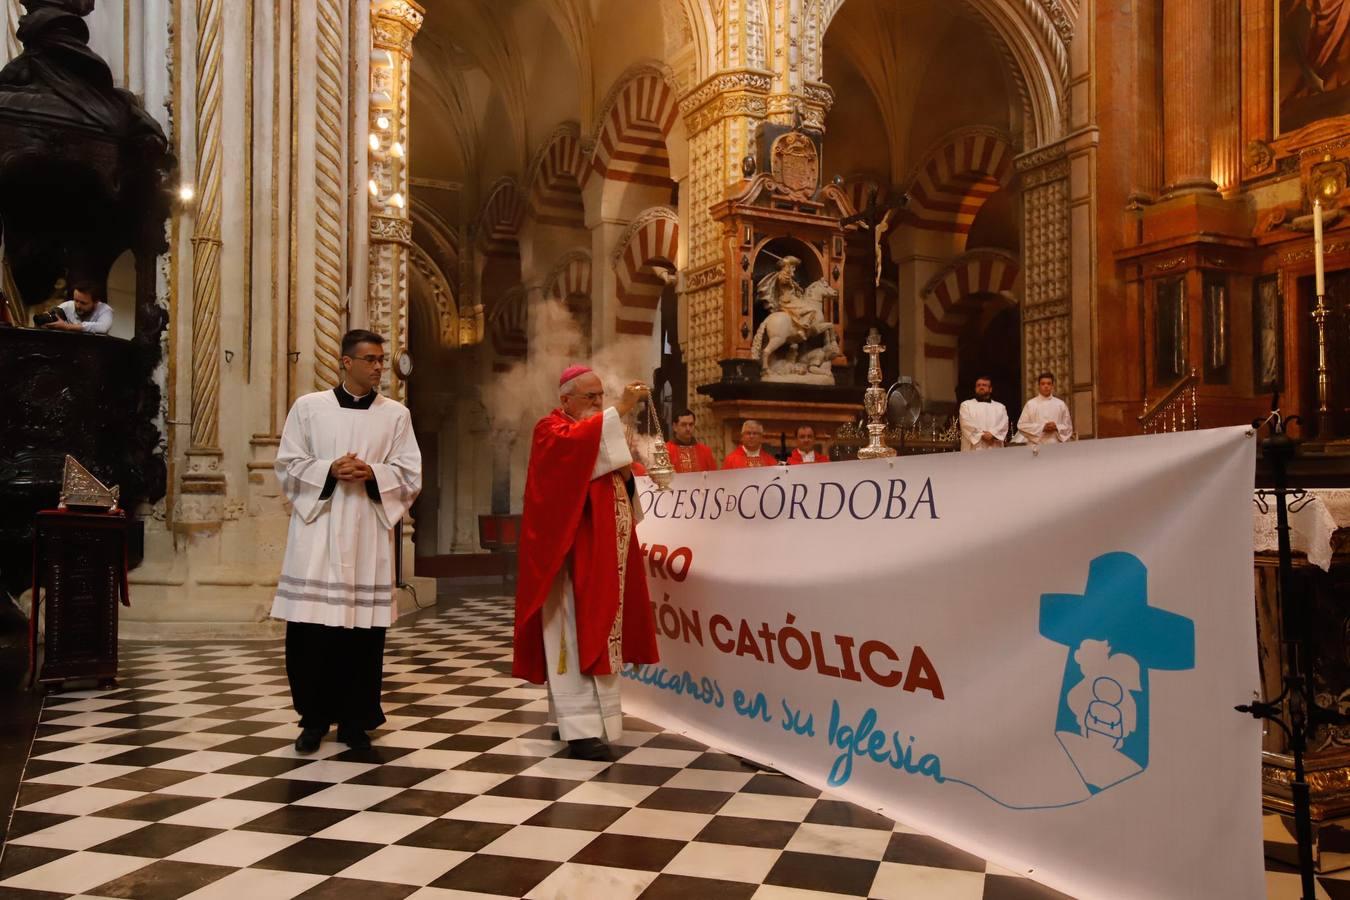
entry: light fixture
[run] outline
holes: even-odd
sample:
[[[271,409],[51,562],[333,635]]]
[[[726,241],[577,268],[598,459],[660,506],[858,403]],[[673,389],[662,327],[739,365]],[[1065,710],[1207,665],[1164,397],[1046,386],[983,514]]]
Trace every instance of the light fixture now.
[[[404,208],[405,202],[403,195],[400,193],[396,192],[389,197],[388,202],[391,205],[400,209]]]
[[[397,158],[402,158],[404,154],[403,145],[399,142],[396,141],[391,144],[390,151],[391,155]]]
[[[369,191],[372,197],[378,197],[379,193],[379,185],[375,179],[370,179],[368,182]]]
[[[379,152],[381,145],[380,136],[372,132],[369,136],[369,145],[372,152]]]
[[[178,188],[178,196],[180,200],[185,203],[191,202],[195,196],[195,191],[192,185],[184,183]]]
[[[379,129],[383,131],[389,130],[391,123],[389,117],[385,115],[379,115],[376,120],[376,124]]]

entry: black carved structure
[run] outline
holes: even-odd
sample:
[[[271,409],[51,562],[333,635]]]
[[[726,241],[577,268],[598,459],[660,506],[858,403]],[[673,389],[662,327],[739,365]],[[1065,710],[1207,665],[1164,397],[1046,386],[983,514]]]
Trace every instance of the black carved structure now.
[[[156,420],[160,410],[160,390],[153,380],[168,315],[155,298],[157,258],[168,249],[164,234],[175,163],[163,132],[132,95],[115,87],[108,65],[89,48],[85,17],[93,8],[93,0],[25,0],[17,34],[24,51],[0,71],[0,229],[6,260],[23,303],[32,307],[50,297],[60,280],[90,279],[105,284],[111,265],[126,251],[134,255],[136,279],[135,337],[131,340],[56,331],[0,328],[0,379],[7,391],[0,443],[0,586],[15,594],[29,582],[34,515],[57,504],[64,454],[73,454],[102,482],[121,486],[123,506],[130,511],[165,495],[166,472]]]
[[[38,514],[33,552],[33,593],[35,613],[30,623],[30,653],[37,661],[37,609],[45,612],[45,641],[41,667],[33,665],[31,681],[59,684],[68,680],[95,679],[103,686],[116,683],[118,653],[118,602],[130,605],[127,578],[127,522],[124,513],[87,513],[53,510]]]

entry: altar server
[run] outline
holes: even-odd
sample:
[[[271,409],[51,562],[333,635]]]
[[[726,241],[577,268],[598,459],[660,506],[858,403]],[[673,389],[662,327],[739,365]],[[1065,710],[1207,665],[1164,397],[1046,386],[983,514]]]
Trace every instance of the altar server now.
[[[1020,416],[1014,443],[1040,445],[1051,445],[1069,441],[1073,435],[1073,425],[1067,405],[1054,395],[1055,379],[1051,373],[1043,372],[1037,379],[1038,395],[1027,401]]]
[[[975,381],[975,397],[962,402],[959,411],[959,420],[962,451],[978,451],[1003,447],[1009,429],[1009,420],[1006,408],[1003,404],[992,399],[992,379],[982,375]]]
[[[641,510],[633,501],[632,457],[622,420],[649,391],[641,384],[628,384],[616,405],[604,409],[602,380],[587,366],[571,366],[559,376],[559,406],[535,425],[526,479],[517,584],[513,674],[528,681],[546,684],[551,716],[575,759],[608,760],[607,744],[622,736],[619,673],[625,663],[644,664],[658,661],[653,614],[635,528]]]
[[[295,744],[297,752],[313,753],[332,724],[338,724],[337,739],[358,750],[370,747],[369,731],[385,722],[380,703],[385,630],[395,619],[394,525],[405,515],[421,489],[422,463],[407,407],[377,392],[386,359],[381,336],[365,330],[348,331],[341,342],[341,378],[337,388],[302,395],[288,413],[274,467],[292,509],[284,561],[270,615],[286,620],[286,663],[294,707],[300,716],[301,733]]]

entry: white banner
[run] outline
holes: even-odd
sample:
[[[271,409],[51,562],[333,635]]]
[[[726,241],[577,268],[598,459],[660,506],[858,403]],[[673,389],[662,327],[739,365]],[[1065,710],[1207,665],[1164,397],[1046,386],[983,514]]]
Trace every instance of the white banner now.
[[[1256,441],[1244,427],[1023,449],[676,476],[671,493],[639,482],[645,518],[639,528],[657,619],[662,662],[624,673],[625,711],[774,767],[1080,898],[1263,898],[1259,723],[1233,710],[1258,690],[1253,591],[1251,502]]]

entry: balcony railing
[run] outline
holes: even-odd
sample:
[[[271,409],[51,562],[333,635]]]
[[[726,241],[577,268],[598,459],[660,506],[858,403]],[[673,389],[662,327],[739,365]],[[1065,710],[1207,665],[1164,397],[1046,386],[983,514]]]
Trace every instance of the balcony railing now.
[[[1193,368],[1189,373],[1173,385],[1160,397],[1151,403],[1146,398],[1143,413],[1137,419],[1144,434],[1199,430],[1198,393],[1199,377]]]

